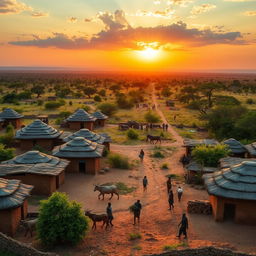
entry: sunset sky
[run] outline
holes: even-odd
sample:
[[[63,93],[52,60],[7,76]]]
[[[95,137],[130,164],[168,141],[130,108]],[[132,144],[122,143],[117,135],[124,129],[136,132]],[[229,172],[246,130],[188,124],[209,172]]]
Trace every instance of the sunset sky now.
[[[78,68],[88,70],[149,70],[164,71],[240,69],[256,69],[256,0],[125,0],[0,0],[0,66],[25,66]]]

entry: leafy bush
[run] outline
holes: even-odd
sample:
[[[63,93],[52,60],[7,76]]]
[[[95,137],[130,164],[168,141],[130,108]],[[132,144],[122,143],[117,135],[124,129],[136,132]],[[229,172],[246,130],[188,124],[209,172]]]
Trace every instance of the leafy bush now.
[[[108,157],[108,161],[111,167],[115,168],[126,169],[130,169],[131,167],[131,166],[127,157],[124,156],[116,153],[110,153]]]
[[[217,96],[216,96],[215,100],[217,105],[239,105],[241,104],[239,100],[232,96],[229,96],[219,95]]]
[[[224,145],[220,144],[218,145],[212,146],[200,145],[196,146],[192,151],[192,155],[196,161],[198,163],[204,166],[213,167],[217,167],[219,160],[224,157],[228,156],[229,152],[227,145]]]
[[[3,161],[5,161],[13,158],[14,156],[14,149],[12,148],[4,148],[6,147],[2,144],[0,144],[0,162]]]
[[[88,105],[86,105],[81,108],[83,109],[87,112],[90,112],[91,111],[91,107]]]
[[[154,113],[150,111],[148,112],[144,115],[145,120],[149,123],[156,123],[160,122],[160,117],[156,114],[154,114]]]
[[[98,107],[102,113],[106,114],[107,116],[111,116],[117,111],[117,107],[116,105],[112,103],[107,102],[105,103],[101,103]]]
[[[131,100],[127,99],[127,97],[126,96],[122,94],[121,96],[120,94],[119,98],[118,96],[116,102],[118,107],[124,109],[131,109],[133,106],[133,104]]]
[[[162,169],[166,170],[169,169],[169,167],[167,163],[163,163],[161,166],[161,170]]]
[[[130,233],[129,236],[129,240],[135,240],[143,238],[141,237],[143,236],[139,233]]]
[[[246,101],[247,104],[255,104],[255,102],[252,98],[248,98]]]
[[[65,105],[65,101],[64,100],[60,100],[58,101],[49,101],[45,103],[45,109],[49,110],[53,110],[58,108],[64,105]]]
[[[133,140],[137,140],[139,136],[139,134],[137,133],[138,132],[131,128],[126,132],[128,133],[126,133],[128,138]]]
[[[165,157],[163,153],[162,152],[157,150],[156,152],[155,150],[152,156],[156,158],[164,158]]]
[[[95,95],[94,97],[94,101],[99,102],[101,102],[102,101],[100,96],[99,95]]]
[[[88,218],[84,216],[80,205],[74,201],[69,201],[67,195],[56,191],[53,195],[46,200],[42,200],[40,203],[39,217],[37,225],[38,236],[43,243],[48,246],[52,246],[57,244],[66,243],[76,244],[83,239],[89,227],[89,222]]]

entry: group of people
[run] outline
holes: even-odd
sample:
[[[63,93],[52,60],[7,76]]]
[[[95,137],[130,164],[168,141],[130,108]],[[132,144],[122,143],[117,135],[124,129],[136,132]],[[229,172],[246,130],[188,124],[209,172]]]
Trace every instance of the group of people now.
[[[163,131],[168,131],[168,127],[169,127],[167,123],[166,124],[164,123],[163,122],[162,127]]]
[[[168,177],[167,184],[167,188],[168,198],[169,208],[170,210],[174,209],[174,196],[172,188],[172,182],[171,177]],[[180,203],[183,194],[183,190],[180,185],[179,187],[178,185],[177,192],[178,200]]]

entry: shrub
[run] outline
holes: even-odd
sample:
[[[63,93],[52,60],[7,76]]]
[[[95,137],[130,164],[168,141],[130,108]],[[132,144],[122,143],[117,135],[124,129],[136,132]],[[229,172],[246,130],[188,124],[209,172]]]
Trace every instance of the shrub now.
[[[166,170],[169,169],[168,164],[167,163],[163,163],[161,166],[161,170],[162,169]]]
[[[126,132],[128,133],[126,133],[128,138],[133,140],[137,140],[139,136],[139,134],[137,133],[138,132],[131,128]]]
[[[94,97],[94,101],[99,102],[101,102],[102,101],[100,96],[99,95],[95,95]]]
[[[255,104],[255,102],[252,98],[248,98],[246,101],[247,104]]]
[[[107,102],[105,103],[101,103],[98,107],[102,113],[106,114],[107,116],[111,116],[117,111],[117,107],[116,105],[112,103]]]
[[[45,103],[45,109],[49,110],[53,110],[58,108],[64,105],[65,105],[65,101],[64,100],[60,100],[58,101],[49,101]]]
[[[229,152],[227,145],[224,145],[221,144],[213,146],[200,145],[195,147],[192,152],[192,155],[196,161],[198,163],[204,166],[215,167],[217,167],[219,160],[220,159],[224,157],[228,156]]]
[[[46,200],[42,200],[40,203],[39,217],[37,225],[38,236],[44,245],[51,246],[58,244],[67,243],[76,244],[83,239],[89,226],[89,222],[88,218],[84,216],[80,205],[74,201],[69,201],[67,195],[56,191],[53,195]]]
[[[2,144],[0,144],[0,162],[8,160],[13,158],[14,156],[14,149],[12,148],[4,148],[6,147]]]
[[[133,104],[131,100],[127,99],[128,98],[124,95],[120,95],[117,99],[116,102],[118,107],[124,109],[131,109],[133,106]]]
[[[111,167],[115,168],[126,169],[130,169],[131,166],[130,165],[128,158],[122,155],[115,153],[110,153],[108,157],[108,161]]]
[[[165,157],[163,153],[162,152],[157,150],[156,152],[155,150],[152,156],[156,158],[164,158]]]
[[[88,105],[86,105],[81,108],[83,109],[87,112],[90,112],[91,111],[91,107]]]
[[[143,236],[139,233],[130,233],[129,236],[129,240],[135,240],[143,238],[141,237]]]
[[[150,111],[146,113],[144,117],[147,122],[150,123],[156,123],[160,122],[160,119],[158,115],[153,113],[153,112]]]

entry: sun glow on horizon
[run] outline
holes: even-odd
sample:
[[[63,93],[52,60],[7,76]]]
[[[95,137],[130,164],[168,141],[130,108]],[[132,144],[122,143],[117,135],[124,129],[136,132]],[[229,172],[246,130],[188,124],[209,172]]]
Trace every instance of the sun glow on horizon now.
[[[154,61],[159,57],[160,51],[161,50],[150,48],[152,47],[148,47],[144,49],[139,51],[138,52],[139,57],[145,60],[150,61]]]

